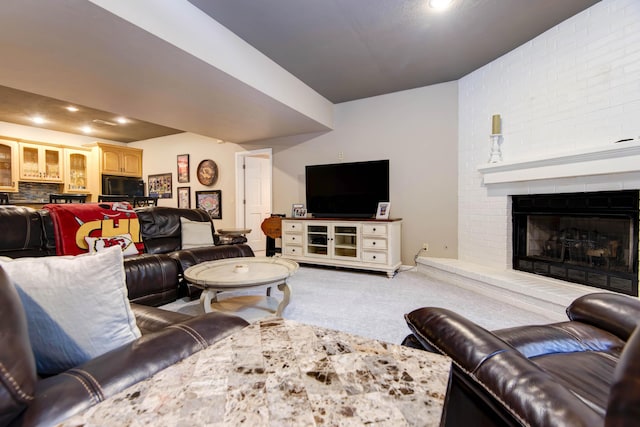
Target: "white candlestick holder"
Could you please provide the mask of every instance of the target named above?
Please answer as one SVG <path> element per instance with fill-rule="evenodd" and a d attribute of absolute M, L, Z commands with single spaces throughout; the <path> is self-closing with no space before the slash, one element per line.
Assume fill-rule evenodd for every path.
<path fill-rule="evenodd" d="M 497 163 L 502 161 L 501 145 L 502 143 L 502 134 L 490 134 L 491 145 L 489 163 Z"/>

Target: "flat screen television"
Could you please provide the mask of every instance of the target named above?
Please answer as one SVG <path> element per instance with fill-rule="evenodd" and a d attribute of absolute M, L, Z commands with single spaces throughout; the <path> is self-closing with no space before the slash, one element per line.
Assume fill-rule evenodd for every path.
<path fill-rule="evenodd" d="M 139 196 L 144 196 L 144 181 L 138 178 L 108 175 L 102 175 L 102 194 L 109 195 L 126 195 L 130 197 Z"/>
<path fill-rule="evenodd" d="M 316 217 L 336 218 L 340 217 L 359 218 L 370 218 L 375 216 L 379 202 L 389 202 L 389 160 L 371 161 L 316 165 L 308 165 L 305 170 L 307 211 Z"/>

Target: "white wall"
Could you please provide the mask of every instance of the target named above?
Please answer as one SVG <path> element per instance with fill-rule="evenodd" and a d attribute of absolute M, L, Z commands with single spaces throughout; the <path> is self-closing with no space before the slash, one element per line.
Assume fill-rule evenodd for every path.
<path fill-rule="evenodd" d="M 459 259 L 500 268 L 509 268 L 511 263 L 511 227 L 509 196 L 489 196 L 476 167 L 488 161 L 492 114 L 502 114 L 504 141 L 502 148 L 504 161 L 524 160 L 529 156 L 551 155 L 591 147 L 609 146 L 622 138 L 640 138 L 640 2 L 636 0 L 605 0 L 553 28 L 531 41 L 459 80 L 459 246 Z M 553 184 L 538 187 L 538 192 L 561 192 L 570 187 L 577 191 L 595 190 L 578 179 L 562 181 L 563 187 Z"/>
<path fill-rule="evenodd" d="M 191 187 L 191 207 L 196 208 L 195 191 L 222 190 L 222 219 L 213 221 L 217 229 L 235 227 L 235 211 L 236 207 L 235 192 L 235 152 L 246 150 L 242 147 L 230 142 L 220 143 L 214 139 L 190 133 L 181 133 L 132 143 L 128 146 L 143 149 L 143 179 L 147 184 L 149 175 L 167 173 L 172 173 L 173 195 L 172 199 L 159 199 L 159 205 L 177 207 L 177 187 Z M 198 164 L 202 161 L 210 158 L 215 161 L 218 167 L 219 176 L 217 181 L 211 186 L 206 187 L 199 183 L 196 174 Z M 177 157 L 181 154 L 190 154 L 190 183 L 177 183 Z"/>
<path fill-rule="evenodd" d="M 343 162 L 390 159 L 390 189 L 391 217 L 403 217 L 402 246 L 402 259 L 404 264 L 413 265 L 415 255 L 425 241 L 431 245 L 429 254 L 454 258 L 457 254 L 457 102 L 457 82 L 436 85 L 359 100 L 336 105 L 335 112 L 334 131 L 294 144 L 288 144 L 282 141 L 265 141 L 264 145 L 273 147 L 274 152 L 274 212 L 290 215 L 292 203 L 305 203 L 304 165 L 340 162 L 339 153 L 343 153 Z"/>

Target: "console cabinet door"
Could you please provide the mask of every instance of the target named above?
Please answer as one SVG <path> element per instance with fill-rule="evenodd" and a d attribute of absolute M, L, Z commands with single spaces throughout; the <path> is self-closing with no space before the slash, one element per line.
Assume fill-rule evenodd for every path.
<path fill-rule="evenodd" d="M 8 140 L 0 139 L 0 191 L 11 192 L 18 191 L 18 146 L 17 142 Z"/>

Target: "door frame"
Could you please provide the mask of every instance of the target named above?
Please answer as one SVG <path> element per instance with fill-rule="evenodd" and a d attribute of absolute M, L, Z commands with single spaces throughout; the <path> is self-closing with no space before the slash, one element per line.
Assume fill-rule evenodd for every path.
<path fill-rule="evenodd" d="M 245 207 L 246 207 L 245 198 L 245 178 L 243 165 L 244 165 L 244 157 L 267 157 L 269 161 L 269 178 L 270 182 L 269 199 L 270 210 L 272 211 L 273 207 L 273 161 L 272 148 L 264 148 L 266 149 L 261 149 L 238 152 L 235 153 L 236 183 L 236 227 L 241 228 L 246 226 Z"/>

